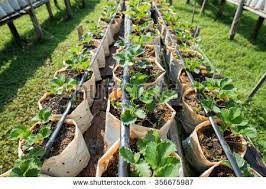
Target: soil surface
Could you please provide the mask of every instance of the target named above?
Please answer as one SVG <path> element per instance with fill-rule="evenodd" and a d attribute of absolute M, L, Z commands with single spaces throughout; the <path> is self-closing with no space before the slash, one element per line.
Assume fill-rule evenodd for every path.
<path fill-rule="evenodd" d="M 76 81 L 80 81 L 81 80 L 84 73 L 85 72 L 78 73 L 78 72 L 71 69 L 67 69 L 64 71 L 57 74 L 65 76 L 67 79 L 71 79 L 72 78 L 78 80 Z M 89 80 L 91 76 L 91 75 L 90 73 L 85 81 Z"/>
<path fill-rule="evenodd" d="M 214 131 L 211 126 L 210 126 L 203 129 L 197 133 L 202 150 L 205 156 L 208 160 L 212 162 L 216 162 L 221 160 L 225 160 L 227 159 L 225 154 L 219 141 Z M 235 152 L 239 153 L 244 151 L 244 146 L 240 144 L 242 141 L 240 137 L 232 135 L 232 133 L 228 131 L 224 131 L 224 137 L 228 144 L 231 149 Z"/>
<path fill-rule="evenodd" d="M 51 108 L 53 114 L 63 114 L 71 97 L 69 97 L 62 95 L 54 94 L 56 95 L 50 95 L 45 98 L 41 103 L 41 104 L 43 107 L 44 108 Z M 83 92 L 79 92 L 75 101 L 72 106 L 69 114 L 71 114 L 73 110 L 75 110 L 80 103 L 84 100 Z"/>
<path fill-rule="evenodd" d="M 141 125 L 145 127 L 160 129 L 171 117 L 172 115 L 172 111 L 165 105 L 158 105 L 154 112 L 148 113 L 145 119 L 138 119 L 135 124 Z M 120 120 L 121 110 L 122 109 L 117 109 L 111 105 L 110 108 L 110 113 L 113 114 L 116 118 Z"/>
<path fill-rule="evenodd" d="M 223 165 L 218 165 L 220 166 L 215 167 L 209 176 L 210 177 L 235 177 L 235 175 L 233 171 L 233 170 L 228 167 Z"/>
<path fill-rule="evenodd" d="M 129 67 L 129 75 L 133 75 L 133 74 L 138 72 L 144 74 L 148 75 L 149 76 L 147 82 L 148 83 L 155 82 L 155 81 L 162 72 L 162 70 L 160 70 L 158 66 L 155 65 L 155 63 L 149 63 L 146 68 L 141 68 L 139 65 L 135 64 L 134 65 Z M 121 79 L 123 75 L 123 67 L 119 66 L 116 70 L 115 73 L 116 77 L 118 77 L 121 81 Z"/>
<path fill-rule="evenodd" d="M 189 94 L 185 96 L 185 101 L 193 110 L 194 111 L 198 114 L 203 115 L 201 116 L 205 116 L 205 115 L 204 111 L 199 103 L 197 96 L 195 92 L 193 92 L 189 93 Z"/>
<path fill-rule="evenodd" d="M 59 133 L 58 137 L 56 140 L 47 157 L 50 157 L 55 156 L 63 152 L 63 151 L 74 138 L 75 134 L 75 126 L 73 125 L 68 124 L 64 123 L 62 126 L 62 128 Z M 38 124 L 32 129 L 32 133 L 35 134 L 37 134 L 40 129 L 44 126 L 51 124 L 51 132 L 53 132 L 55 130 L 57 122 L 51 122 L 51 121 L 45 124 Z M 45 146 L 48 141 L 48 139 L 49 138 L 45 139 L 41 145 L 44 146 Z M 22 142 L 22 146 L 23 144 L 25 142 Z M 22 151 L 25 153 L 28 153 L 24 151 Z"/>

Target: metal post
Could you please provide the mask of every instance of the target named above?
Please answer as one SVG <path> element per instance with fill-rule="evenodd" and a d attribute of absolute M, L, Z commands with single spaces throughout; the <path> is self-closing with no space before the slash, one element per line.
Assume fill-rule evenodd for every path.
<path fill-rule="evenodd" d="M 122 92 L 122 112 L 126 111 L 125 110 L 125 106 L 129 103 L 127 91 L 126 93 L 126 86 L 129 80 L 128 65 L 125 65 L 123 71 L 123 75 L 122 88 L 121 86 Z M 121 120 L 120 135 L 120 148 L 123 147 L 129 147 L 130 139 L 130 126 L 124 125 L 122 121 Z M 128 168 L 127 163 L 123 158 L 122 156 L 119 156 L 118 175 L 120 177 L 127 177 L 128 175 Z M 127 16 L 125 16 L 125 20 L 124 24 L 125 28 L 125 39 L 129 39 L 128 38 L 130 31 L 130 24 L 129 20 Z M 128 46 L 131 44 L 129 43 L 126 45 Z"/>

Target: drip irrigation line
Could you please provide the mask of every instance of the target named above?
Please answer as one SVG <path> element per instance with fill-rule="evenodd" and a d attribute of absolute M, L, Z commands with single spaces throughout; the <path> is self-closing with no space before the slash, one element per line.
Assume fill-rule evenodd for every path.
<path fill-rule="evenodd" d="M 241 171 L 232 152 L 229 147 L 229 146 L 225 140 L 218 126 L 215 121 L 214 117 L 209 115 L 209 113 L 205 107 L 200 103 L 211 124 L 220 143 L 226 156 L 230 163 L 234 172 L 237 177 L 241 177 L 242 175 Z M 158 16 L 160 17 L 167 32 L 170 33 L 168 28 L 157 6 L 153 1 L 153 3 L 154 8 L 156 11 Z M 181 63 L 183 66 L 185 65 L 184 60 L 180 52 L 176 46 L 176 52 L 180 58 Z M 187 75 L 189 79 L 192 84 L 193 87 L 194 85 L 194 79 L 192 75 L 185 69 Z M 173 40 L 171 36 L 169 36 L 171 41 L 173 42 Z"/>
<path fill-rule="evenodd" d="M 128 69 L 129 69 L 127 64 L 125 64 L 123 71 L 123 77 L 121 89 L 122 91 L 122 114 L 126 109 L 126 105 L 129 104 L 128 94 L 127 94 L 126 90 L 126 86 L 129 80 L 129 74 Z M 121 122 L 120 131 L 120 148 L 123 147 L 129 147 L 130 139 L 130 126 L 124 124 L 122 120 Z M 118 176 L 121 177 L 128 177 L 128 167 L 127 163 L 121 155 L 119 155 L 118 172 Z M 127 39 L 129 38 L 130 30 L 130 21 L 128 17 L 126 15 L 125 17 L 124 25 L 125 29 L 125 39 Z M 131 45 L 130 44 L 129 40 L 125 40 L 127 41 L 126 47 L 128 47 Z"/>
<path fill-rule="evenodd" d="M 103 46 L 104 41 L 107 36 L 108 31 L 109 33 L 110 27 L 118 11 L 120 2 L 119 4 L 118 2 L 116 6 L 116 11 L 113 15 L 109 23 L 106 28 L 103 38 L 101 40 L 100 44 L 92 58 L 91 63 L 88 68 L 84 73 L 77 87 L 73 93 L 69 102 L 68 103 L 66 108 L 60 119 L 56 125 L 55 130 L 54 130 L 45 146 L 45 150 L 46 152 L 44 156 L 43 155 L 42 160 L 46 159 L 49 153 L 59 134 L 64 122 L 68 115 L 72 106 L 76 99 L 78 93 L 81 89 L 84 82 L 91 72 L 92 67 L 96 62 L 97 57 L 100 51 Z"/>

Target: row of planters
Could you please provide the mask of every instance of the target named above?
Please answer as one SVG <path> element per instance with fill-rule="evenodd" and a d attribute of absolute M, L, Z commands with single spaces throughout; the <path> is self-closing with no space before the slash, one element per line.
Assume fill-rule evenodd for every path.
<path fill-rule="evenodd" d="M 174 143 L 167 139 L 167 134 L 171 126 L 175 123 L 174 119 L 176 112 L 167 102 L 177 97 L 176 91 L 167 90 L 162 92 L 161 86 L 163 82 L 165 71 L 160 64 L 160 38 L 159 31 L 151 16 L 151 1 L 147 0 L 126 0 L 125 21 L 130 29 L 128 36 L 120 40 L 116 43 L 117 49 L 114 58 L 117 64 L 113 72 L 113 78 L 115 82 L 115 86 L 109 97 L 106 113 L 105 141 L 109 148 L 102 158 L 100 159 L 98 163 L 96 176 L 109 177 L 118 177 L 118 165 L 119 155 L 123 157 L 129 165 L 129 176 L 146 177 L 152 177 L 156 176 L 165 177 L 182 175 L 182 163 L 180 158 L 176 153 L 176 147 Z M 129 102 L 122 114 L 122 93 L 120 85 L 123 80 L 124 66 L 128 66 L 129 80 L 125 88 L 128 95 Z M 124 147 L 120 148 L 120 128 L 121 122 L 130 128 L 130 144 L 128 149 Z"/>
<path fill-rule="evenodd" d="M 256 131 L 254 127 L 248 123 L 241 111 L 241 105 L 237 95 L 237 91 L 233 84 L 231 79 L 224 77 L 212 68 L 202 53 L 198 48 L 198 38 L 194 36 L 194 29 L 193 25 L 185 23 L 182 19 L 177 16 L 171 8 L 169 8 L 170 5 L 161 1 L 157 6 L 163 16 L 158 18 L 159 27 L 162 40 L 166 48 L 166 53 L 168 60 L 169 75 L 172 82 L 178 84 L 180 96 L 182 101 L 182 124 L 189 137 L 183 141 L 183 146 L 186 158 L 195 169 L 200 173 L 204 172 L 201 176 L 235 176 L 228 162 L 225 154 L 213 129 L 211 124 L 208 120 L 209 115 L 215 116 L 215 120 L 223 134 L 226 141 L 234 153 L 240 168 L 245 176 L 252 176 L 257 175 L 243 159 L 247 148 L 248 138 L 252 138 L 256 137 Z M 194 83 L 192 84 L 187 74 L 188 72 L 194 77 Z M 208 110 L 208 115 L 206 115 L 203 107 Z"/>
<path fill-rule="evenodd" d="M 117 11 L 116 6 L 120 7 L 120 3 L 115 1 L 107 1 L 102 15 L 97 23 L 91 25 L 89 32 L 85 33 L 77 44 L 69 49 L 63 63 L 64 67 L 56 72 L 51 82 L 49 91 L 42 96 L 38 103 L 40 111 L 33 119 L 36 123 L 29 129 L 24 126 L 20 126 L 13 129 L 10 134 L 11 138 L 19 141 L 19 145 L 18 152 L 19 158 L 16 162 L 14 168 L 1 176 L 77 176 L 87 165 L 90 159 L 90 156 L 88 148 L 83 137 L 84 132 L 90 127 L 93 117 L 90 108 L 94 100 L 96 89 L 95 82 L 102 79 L 99 69 L 105 67 L 105 56 L 109 55 L 109 46 L 114 42 L 113 39 L 120 27 L 122 20 L 121 11 Z M 82 86 L 80 91 L 78 91 L 76 99 L 73 103 L 56 141 L 48 154 L 47 153 L 45 147 L 51 135 L 56 128 L 58 122 L 64 112 L 71 97 L 83 75 L 89 67 L 89 73 Z M 109 28 L 109 23 L 112 19 L 107 19 L 107 14 L 111 18 L 116 14 Z M 95 64 L 91 64 L 95 58 Z M 42 158 L 45 156 L 45 160 Z"/>

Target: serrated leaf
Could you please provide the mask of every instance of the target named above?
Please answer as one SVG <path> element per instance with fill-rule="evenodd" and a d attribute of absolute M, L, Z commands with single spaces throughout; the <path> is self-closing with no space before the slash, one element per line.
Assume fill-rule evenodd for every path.
<path fill-rule="evenodd" d="M 167 158 L 170 154 L 175 153 L 176 149 L 176 147 L 174 143 L 168 140 L 166 140 L 162 142 L 158 145 L 158 153 L 160 157 L 158 158 L 162 159 Z"/>
<path fill-rule="evenodd" d="M 134 154 L 131 150 L 131 149 L 124 147 L 123 146 L 120 150 L 120 154 L 124 159 L 126 161 L 129 163 L 135 163 L 135 158 Z"/>
<path fill-rule="evenodd" d="M 166 166 L 162 167 L 158 170 L 156 172 L 156 176 L 159 177 L 177 177 L 179 174 L 179 169 L 180 165 L 178 164 L 167 164 Z"/>
<path fill-rule="evenodd" d="M 140 177 L 150 177 L 151 175 L 151 171 L 149 166 L 148 163 L 147 163 L 144 161 L 143 161 L 139 163 L 134 165 L 137 173 L 138 173 Z"/>
<path fill-rule="evenodd" d="M 141 109 L 137 109 L 135 112 L 136 116 L 141 119 L 145 119 L 146 115 L 146 113 Z"/>
<path fill-rule="evenodd" d="M 121 115 L 121 121 L 126 125 L 134 124 L 137 120 L 137 118 L 134 112 L 133 113 L 130 109 L 126 109 Z"/>
<path fill-rule="evenodd" d="M 145 159 L 153 169 L 157 169 L 155 168 L 157 167 L 159 162 L 158 163 L 159 155 L 157 149 L 157 143 L 153 142 L 150 142 L 146 145 L 144 155 Z"/>

